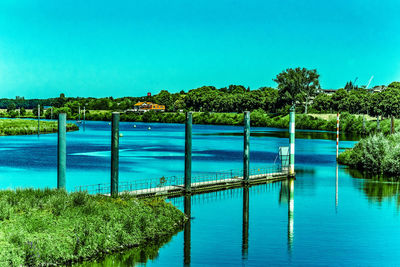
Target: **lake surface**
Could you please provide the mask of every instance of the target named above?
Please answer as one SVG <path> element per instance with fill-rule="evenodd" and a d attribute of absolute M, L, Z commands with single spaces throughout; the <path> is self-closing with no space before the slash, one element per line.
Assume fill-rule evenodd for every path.
<path fill-rule="evenodd" d="M 194 266 L 212 265 L 243 266 L 288 265 L 300 266 L 355 265 L 379 266 L 400 264 L 397 252 L 400 244 L 399 184 L 353 178 L 347 169 L 336 165 L 335 157 L 336 151 L 335 133 L 298 131 L 296 142 L 296 180 L 277 182 L 269 184 L 169 200 L 192 218 L 183 231 L 178 233 L 169 240 L 108 257 L 103 262 L 86 264 L 86 266 L 127 266 L 137 264 L 164 266 L 181 266 L 187 264 Z M 126 181 L 138 178 L 183 175 L 184 163 L 184 124 L 121 123 L 120 156 L 120 181 Z M 55 133 L 49 135 L 0 137 L 0 188 L 29 187 L 56 187 L 57 137 Z M 85 129 L 67 134 L 67 190 L 74 190 L 75 186 L 110 182 L 110 125 L 106 122 L 87 122 Z M 193 125 L 193 173 L 201 173 L 242 168 L 243 127 Z M 289 146 L 285 129 L 252 128 L 250 150 L 251 167 L 271 166 L 275 162 L 279 146 Z M 352 147 L 355 141 L 342 141 L 341 148 Z"/>

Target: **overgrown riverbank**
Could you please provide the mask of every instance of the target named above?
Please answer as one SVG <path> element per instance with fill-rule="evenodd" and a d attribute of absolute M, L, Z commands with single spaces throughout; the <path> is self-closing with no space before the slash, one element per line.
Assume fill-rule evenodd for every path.
<path fill-rule="evenodd" d="M 68 193 L 64 191 L 46 189 L 44 190 L 25 189 L 13 191 L 0 191 L 0 265 L 14 266 L 25 265 L 29 266 L 63 264 L 101 257 L 109 253 L 142 244 L 148 241 L 171 235 L 181 228 L 185 220 L 184 214 L 170 204 L 161 199 L 140 200 L 128 195 L 121 195 L 117 198 L 89 195 L 84 192 Z"/>
<path fill-rule="evenodd" d="M 349 166 L 358 170 L 367 172 L 372 174 L 392 176 L 400 176 L 400 132 L 392 135 L 387 135 L 379 134 L 370 136 L 360 140 L 352 149 L 348 149 L 339 155 L 338 162 Z"/>
<path fill-rule="evenodd" d="M 243 113 L 221 113 L 193 112 L 193 124 L 222 125 L 243 125 Z M 365 120 L 365 129 L 363 126 L 363 117 L 346 113 L 341 114 L 340 125 L 341 132 L 356 134 L 367 134 L 374 133 L 378 131 L 376 120 Z M 329 131 L 336 131 L 336 115 L 323 117 L 316 115 L 300 114 L 296 114 L 296 129 L 320 130 Z M 142 115 L 134 114 L 121 114 L 121 121 L 140 122 L 178 123 L 185 123 L 185 113 L 166 113 L 147 112 Z M 268 114 L 261 110 L 256 110 L 251 113 L 251 126 L 283 128 L 288 128 L 289 122 L 289 115 Z M 111 118 L 111 112 L 107 111 L 92 111 L 85 117 L 89 120 L 98 120 L 109 121 Z M 389 133 L 390 129 L 390 119 L 381 120 L 379 130 L 384 133 Z M 396 121 L 396 126 L 399 126 L 399 121 Z"/>
<path fill-rule="evenodd" d="M 38 126 L 38 122 L 34 120 L 14 119 L 0 119 L 0 135 L 4 136 L 5 135 L 24 135 L 37 134 Z M 40 133 L 54 133 L 58 131 L 58 123 L 55 121 L 40 121 Z M 67 126 L 67 131 L 72 131 L 80 129 L 77 125 L 69 123 Z"/>

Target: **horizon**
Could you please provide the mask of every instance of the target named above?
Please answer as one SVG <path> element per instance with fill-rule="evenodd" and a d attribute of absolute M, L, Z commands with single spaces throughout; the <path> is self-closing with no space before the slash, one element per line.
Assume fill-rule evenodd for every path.
<path fill-rule="evenodd" d="M 306 2 L 290 0 L 283 3 L 279 1 L 255 1 L 248 3 L 233 0 L 192 2 L 176 1 L 169 3 L 162 1 L 137 2 L 121 1 L 110 4 L 105 1 L 20 1 L 4 0 L 0 4 L 0 78 L 1 98 L 13 98 L 24 95 L 25 99 L 58 97 L 60 93 L 76 97 L 105 97 L 144 96 L 150 91 L 153 95 L 164 89 L 172 93 L 198 88 L 206 84 L 219 88 L 234 84 L 248 86 L 253 90 L 264 86 L 276 88 L 275 76 L 287 68 L 303 67 L 319 71 L 321 88 L 332 89 L 343 88 L 347 81 L 353 81 L 358 77 L 357 86 L 366 85 L 371 76 L 375 76 L 370 86 L 387 85 L 400 79 L 400 24 L 396 17 L 400 10 L 400 2 L 393 0 L 385 1 L 384 5 L 377 1 L 337 1 L 333 3 L 324 3 L 314 0 Z"/>

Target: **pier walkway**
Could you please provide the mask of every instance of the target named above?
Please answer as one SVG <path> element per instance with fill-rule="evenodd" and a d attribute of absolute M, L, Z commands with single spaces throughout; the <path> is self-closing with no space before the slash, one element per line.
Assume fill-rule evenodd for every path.
<path fill-rule="evenodd" d="M 262 184 L 275 181 L 287 179 L 288 175 L 288 168 L 283 168 L 279 165 L 270 167 L 250 169 L 250 175 L 247 183 L 243 178 L 243 170 L 231 170 L 212 173 L 206 173 L 202 175 L 192 176 L 191 183 L 191 194 L 197 194 L 241 187 L 246 184 L 251 185 Z M 164 177 L 149 179 L 137 179 L 130 181 L 123 181 L 119 183 L 118 189 L 119 193 L 128 193 L 142 198 L 145 197 L 162 196 L 167 197 L 177 197 L 182 196 L 186 193 L 184 185 L 184 177 L 170 176 L 172 177 Z M 105 184 L 98 184 L 83 186 L 79 186 L 75 187 L 75 191 L 87 191 L 91 194 L 97 194 L 110 195 L 110 183 Z"/>

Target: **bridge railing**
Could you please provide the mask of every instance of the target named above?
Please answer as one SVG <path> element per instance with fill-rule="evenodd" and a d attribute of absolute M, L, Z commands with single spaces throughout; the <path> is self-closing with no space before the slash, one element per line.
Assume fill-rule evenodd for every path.
<path fill-rule="evenodd" d="M 175 190 L 183 190 L 184 186 L 184 176 L 161 176 L 163 177 L 140 179 L 135 179 L 127 181 L 120 181 L 118 188 L 119 192 L 129 192 L 133 194 L 149 194 L 166 191 Z M 214 172 L 210 172 L 199 174 L 193 174 L 191 180 L 192 186 L 200 183 L 205 185 L 208 183 L 215 183 L 219 181 L 224 182 L 224 181 L 241 180 L 243 179 L 243 170 L 239 169 L 230 170 Z M 287 172 L 287 168 L 283 168 L 279 165 L 272 166 L 254 168 L 250 169 L 250 178 L 257 178 L 257 176 L 266 176 L 272 177 L 276 174 L 282 174 L 282 172 Z M 76 186 L 74 191 L 86 191 L 91 194 L 103 194 L 105 195 L 110 194 L 110 183 L 105 183 L 103 184 L 95 184 L 83 186 Z"/>

